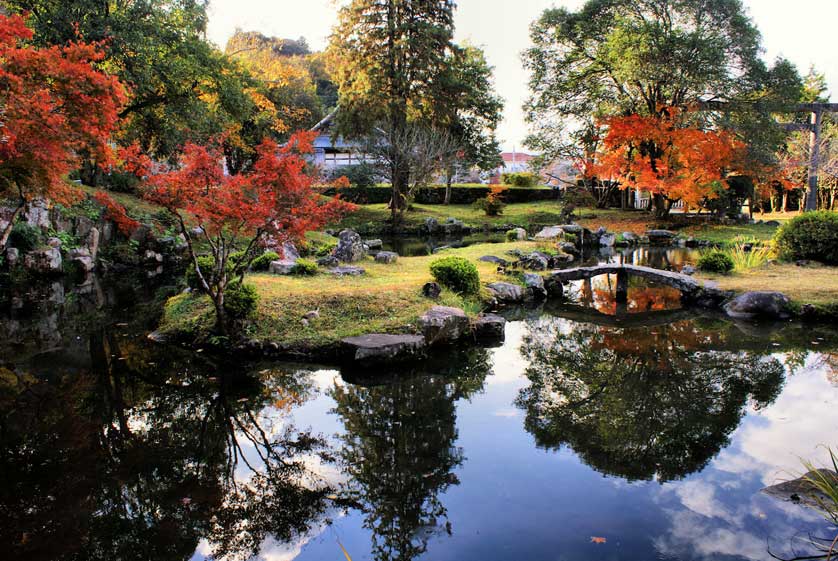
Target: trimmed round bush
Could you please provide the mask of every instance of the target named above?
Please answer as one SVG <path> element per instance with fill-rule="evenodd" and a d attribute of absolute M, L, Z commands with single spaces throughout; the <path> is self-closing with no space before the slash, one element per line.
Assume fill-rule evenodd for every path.
<path fill-rule="evenodd" d="M 430 270 L 433 277 L 438 283 L 460 294 L 469 295 L 478 293 L 480 286 L 479 274 L 476 266 L 465 258 L 453 256 L 449 256 L 433 261 L 430 266 Z"/>
<path fill-rule="evenodd" d="M 775 236 L 775 240 L 782 256 L 789 259 L 810 259 L 829 264 L 838 264 L 838 212 L 824 211 L 808 212 L 794 218 L 781 227 Z"/>
<path fill-rule="evenodd" d="M 256 288 L 252 285 L 235 282 L 229 284 L 224 294 L 224 308 L 229 318 L 237 320 L 245 319 L 251 316 L 256 309 L 259 298 Z"/>
<path fill-rule="evenodd" d="M 312 276 L 317 274 L 318 270 L 317 263 L 303 258 L 299 258 L 296 262 L 291 271 L 291 274 L 295 275 L 306 276 Z"/>
<path fill-rule="evenodd" d="M 732 258 L 725 252 L 717 250 L 713 250 L 706 253 L 701 256 L 698 261 L 697 266 L 699 270 L 707 272 L 722 273 L 728 273 L 734 269 L 734 263 Z"/>
<path fill-rule="evenodd" d="M 280 260 L 279 254 L 273 251 L 267 251 L 253 260 L 251 264 L 251 269 L 254 271 L 267 271 L 270 267 L 270 262 Z"/>

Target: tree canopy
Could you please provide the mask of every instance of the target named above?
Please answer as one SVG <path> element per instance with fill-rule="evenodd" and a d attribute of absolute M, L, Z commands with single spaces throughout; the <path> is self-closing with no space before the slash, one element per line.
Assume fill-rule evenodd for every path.
<path fill-rule="evenodd" d="M 686 108 L 713 101 L 736 105 L 737 111 L 696 114 L 694 120 L 703 126 L 733 129 L 748 143 L 755 157 L 770 157 L 782 140 L 782 131 L 774 125 L 769 112 L 798 99 L 801 85 L 796 69 L 787 61 L 779 58 L 770 69 L 761 58 L 760 35 L 739 0 L 590 0 L 578 11 L 561 8 L 547 9 L 531 28 L 533 45 L 524 55 L 525 64 L 531 73 L 530 85 L 531 95 L 525 108 L 534 132 L 527 141 L 532 147 L 550 154 L 564 154 L 581 140 L 596 119 L 633 114 L 649 116 L 659 114 L 662 108 L 675 106 Z"/>

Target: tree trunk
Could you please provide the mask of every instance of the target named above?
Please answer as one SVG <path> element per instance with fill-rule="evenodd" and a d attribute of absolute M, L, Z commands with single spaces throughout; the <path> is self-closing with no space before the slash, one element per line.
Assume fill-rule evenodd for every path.
<path fill-rule="evenodd" d="M 451 197 L 452 185 L 453 175 L 449 173 L 450 174 L 446 174 L 446 187 L 444 200 L 444 204 L 449 206 Z"/>
<path fill-rule="evenodd" d="M 810 121 L 812 126 L 810 134 L 810 157 L 808 175 L 808 185 L 805 209 L 807 211 L 813 211 L 817 209 L 818 199 L 818 183 L 820 152 L 820 132 L 822 117 L 822 113 L 819 111 L 812 112 Z"/>
<path fill-rule="evenodd" d="M 653 209 L 653 213 L 656 218 L 661 218 L 665 217 L 669 214 L 671 207 L 672 203 L 661 194 L 653 194 L 652 201 Z"/>
<path fill-rule="evenodd" d="M 0 237 L 0 253 L 5 253 L 6 246 L 12 230 L 17 219 L 20 215 L 25 206 L 25 200 L 21 200 L 18 206 L 11 216 L 8 223 L 4 228 L 1 236 Z"/>

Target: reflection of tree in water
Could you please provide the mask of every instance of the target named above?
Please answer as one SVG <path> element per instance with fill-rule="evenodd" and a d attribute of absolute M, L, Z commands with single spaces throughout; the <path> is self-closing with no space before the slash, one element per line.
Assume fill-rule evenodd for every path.
<path fill-rule="evenodd" d="M 526 411 L 525 428 L 534 435 L 539 446 L 551 448 L 568 445 L 589 465 L 601 472 L 634 480 L 656 478 L 661 481 L 676 479 L 699 470 L 728 442 L 728 435 L 737 427 L 750 397 L 758 408 L 771 403 L 779 393 L 784 379 L 784 366 L 775 358 L 756 354 L 712 350 L 724 345 L 722 332 L 701 330 L 691 320 L 652 328 L 625 329 L 549 320 L 533 324 L 521 350 L 530 364 L 525 373 L 532 383 L 517 398 L 516 404 Z"/>
<path fill-rule="evenodd" d="M 248 558 L 269 533 L 282 542 L 305 530 L 324 509 L 325 487 L 311 485 L 300 457 L 323 451 L 322 441 L 288 426 L 278 434 L 266 433 L 256 412 L 265 406 L 270 396 L 256 379 L 223 374 L 225 369 L 165 350 L 160 359 L 168 364 L 163 372 L 146 349 L 99 334 L 89 339 L 93 369 L 44 379 L 0 368 L 0 498 L 0 542 L 8 545 L 10 558 L 41 559 L 189 559 L 201 538 L 207 538 L 219 557 Z M 255 469 L 245 478 L 235 470 L 249 464 Z M 295 394 L 307 389 L 290 386 Z"/>
<path fill-rule="evenodd" d="M 360 504 L 365 513 L 365 525 L 372 533 L 374 558 L 382 560 L 410 560 L 425 552 L 429 536 L 452 530 L 446 519 L 446 510 L 439 497 L 450 485 L 460 483 L 453 472 L 463 461 L 463 452 L 455 444 L 458 435 L 456 425 L 456 400 L 472 396 L 481 390 L 490 367 L 486 350 L 470 349 L 456 358 L 448 355 L 448 365 L 439 369 L 427 369 L 431 374 L 400 375 L 386 384 L 372 387 L 336 385 L 330 393 L 337 403 L 335 411 L 342 419 L 346 430 L 340 455 L 345 472 L 350 476 L 347 493 Z"/>

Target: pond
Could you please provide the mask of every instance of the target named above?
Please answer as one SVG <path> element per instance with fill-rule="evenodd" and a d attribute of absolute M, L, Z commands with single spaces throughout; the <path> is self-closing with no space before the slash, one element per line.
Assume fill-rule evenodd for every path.
<path fill-rule="evenodd" d="M 76 289 L 55 285 L 4 295 L 0 348 L 0 541 L 3 559 L 74 560 L 84 559 L 445 560 L 588 560 L 592 559 L 759 560 L 808 552 L 807 537 L 835 534 L 815 511 L 763 494 L 760 489 L 801 472 L 799 457 L 819 459 L 838 428 L 838 330 L 790 323 L 762 326 L 676 308 L 654 287 L 635 286 L 625 315 L 613 310 L 605 279 L 594 279 L 589 303 L 583 293 L 575 303 L 510 311 L 506 341 L 499 348 L 444 350 L 426 364 L 377 372 L 341 372 L 332 367 L 272 363 L 243 365 L 204 353 L 154 347 L 144 338 L 167 291 L 158 280 L 137 288 L 112 282 Z M 28 306 L 27 297 L 40 299 L 40 306 Z"/>

